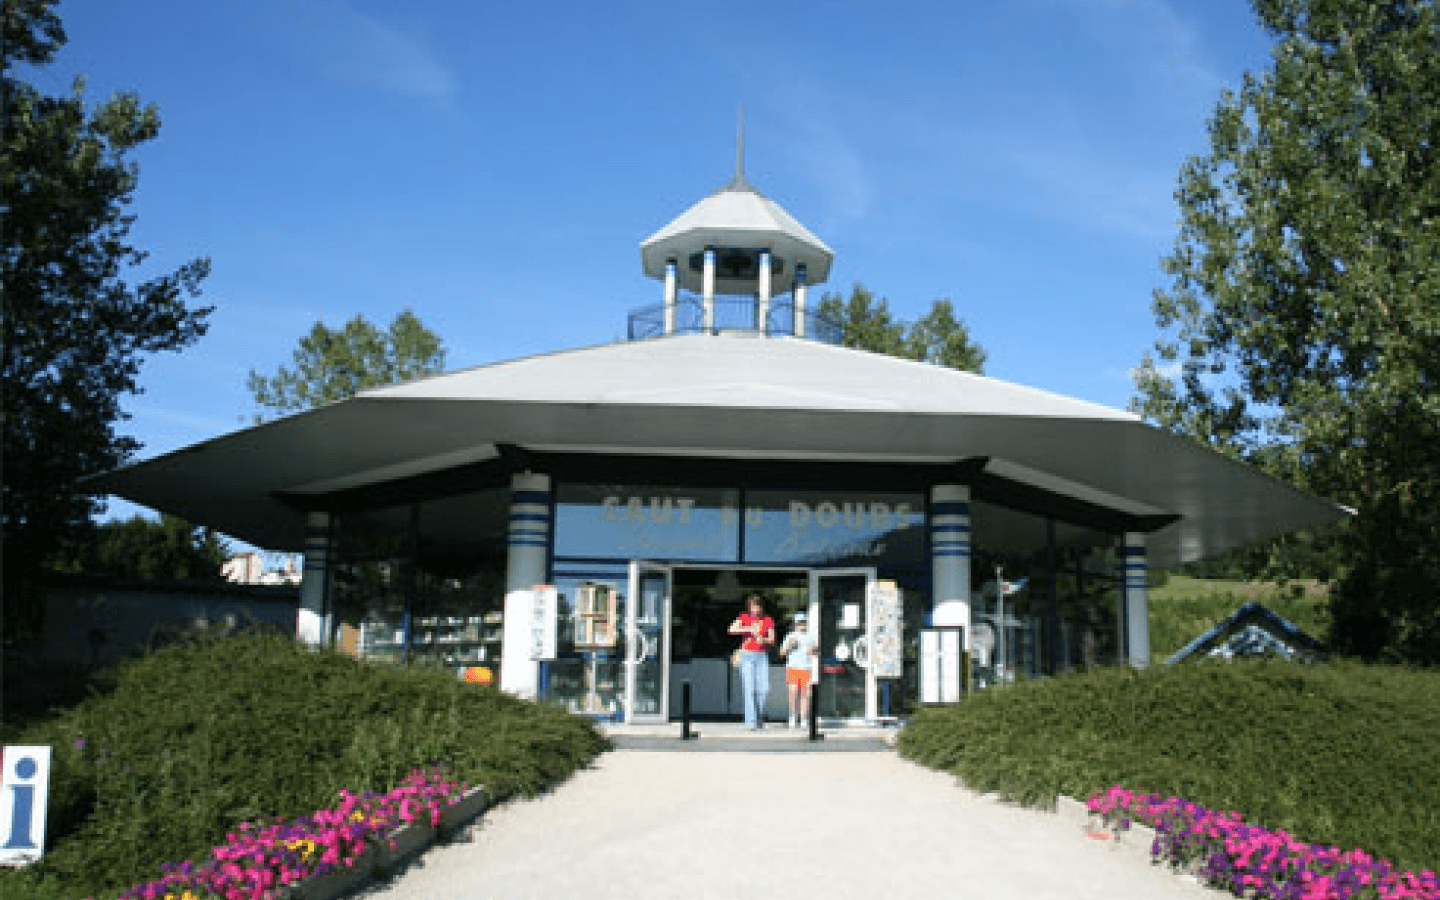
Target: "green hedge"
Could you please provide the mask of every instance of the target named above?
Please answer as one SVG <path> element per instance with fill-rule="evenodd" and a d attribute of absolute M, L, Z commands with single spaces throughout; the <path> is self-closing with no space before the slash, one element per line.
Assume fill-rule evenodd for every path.
<path fill-rule="evenodd" d="M 1440 672 L 1368 666 L 1346 662 L 1311 666 L 1259 660 L 1197 663 L 1146 670 L 1107 669 L 1006 686 L 970 696 L 961 707 L 923 709 L 899 736 L 900 753 L 926 765 L 955 772 L 969 786 L 1030 804 L 1049 804 L 1058 792 L 1082 798 L 1115 784 L 1184 797 L 1212 809 L 1238 811 L 1255 824 L 1284 829 L 1302 840 L 1379 853 L 1406 869 L 1435 868 L 1440 855 Z"/>
<path fill-rule="evenodd" d="M 606 741 L 589 720 L 508 696 L 493 688 L 461 683 L 447 670 L 370 665 L 339 653 L 313 651 L 283 637 L 251 636 L 165 650 L 120 666 L 113 691 L 30 728 L 15 741 L 54 746 L 46 857 L 29 871 L 0 873 L 0 893 L 10 900 L 26 896 L 112 896 L 140 879 L 157 875 L 162 863 L 203 857 L 243 821 L 301 815 L 334 805 L 339 789 L 385 791 L 417 765 L 443 761 L 463 780 L 487 786 L 496 796 L 532 795 L 561 780 L 605 749 Z"/>

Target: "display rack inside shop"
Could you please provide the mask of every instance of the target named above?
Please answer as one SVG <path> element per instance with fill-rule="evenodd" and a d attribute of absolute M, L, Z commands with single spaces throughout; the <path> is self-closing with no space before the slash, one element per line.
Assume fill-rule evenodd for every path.
<path fill-rule="evenodd" d="M 478 615 L 458 616 L 417 616 L 411 620 L 410 661 L 431 661 L 460 668 L 477 665 L 496 667 L 500 661 L 503 629 L 503 612 L 493 611 Z M 365 658 L 400 661 L 404 644 L 404 631 L 396 622 L 363 622 L 360 631 L 360 650 Z"/>
<path fill-rule="evenodd" d="M 587 582 L 580 585 L 576 593 L 574 620 L 574 646 L 584 660 L 584 690 L 580 712 L 593 715 L 615 714 L 617 704 L 619 668 L 613 660 L 618 639 L 619 593 L 613 584 Z"/>

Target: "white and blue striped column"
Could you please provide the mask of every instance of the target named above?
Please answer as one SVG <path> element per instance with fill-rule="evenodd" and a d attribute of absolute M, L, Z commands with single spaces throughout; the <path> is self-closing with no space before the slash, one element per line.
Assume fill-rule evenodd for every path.
<path fill-rule="evenodd" d="M 519 696 L 533 698 L 537 696 L 539 685 L 539 664 L 531 655 L 531 633 L 534 609 L 534 588 L 547 582 L 552 510 L 550 476 L 526 472 L 512 476 L 509 520 L 505 602 L 500 679 L 500 689 Z"/>
<path fill-rule="evenodd" d="M 761 334 L 767 334 L 772 293 L 772 255 L 769 249 L 760 250 L 758 265 L 758 313 L 757 331 Z"/>
<path fill-rule="evenodd" d="M 932 624 L 936 626 L 964 626 L 967 650 L 970 642 L 970 584 L 971 550 L 970 487 L 963 485 L 936 485 L 931 488 L 930 525 L 932 565 Z"/>
<path fill-rule="evenodd" d="M 805 337 L 806 329 L 807 283 L 808 273 L 807 266 L 802 263 L 796 266 L 795 284 L 793 291 L 793 333 L 795 337 Z"/>
<path fill-rule="evenodd" d="M 527 473 L 512 475 L 508 539 L 506 591 L 527 590 L 538 584 L 544 584 L 548 574 L 548 554 L 550 543 L 551 517 L 551 481 L 549 475 Z"/>
<path fill-rule="evenodd" d="M 1150 647 L 1148 601 L 1148 557 L 1145 535 L 1141 533 L 1124 533 L 1121 549 L 1121 568 L 1125 621 L 1125 656 L 1130 665 L 1137 668 L 1148 668 L 1150 661 Z"/>
<path fill-rule="evenodd" d="M 308 512 L 306 516 L 303 562 L 300 589 L 300 603 L 297 611 L 296 636 L 299 641 L 313 647 L 328 646 L 332 627 L 328 599 L 328 574 L 331 539 L 331 518 L 329 512 Z"/>
<path fill-rule="evenodd" d="M 702 284 L 703 304 L 703 328 L 705 333 L 712 333 L 715 327 L 715 302 L 717 257 L 715 248 L 709 247 L 704 249 L 703 262 L 703 280 Z"/>
<path fill-rule="evenodd" d="M 674 334 L 676 330 L 676 310 L 678 291 L 678 268 L 676 259 L 672 258 L 666 260 L 664 282 L 663 334 L 668 335 Z"/>

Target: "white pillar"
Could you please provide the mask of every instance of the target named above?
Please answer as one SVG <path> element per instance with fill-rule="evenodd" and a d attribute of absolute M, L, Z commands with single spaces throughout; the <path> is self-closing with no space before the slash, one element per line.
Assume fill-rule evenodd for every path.
<path fill-rule="evenodd" d="M 665 271 L 663 319 L 663 334 L 668 335 L 675 334 L 676 325 L 676 306 L 678 290 L 677 261 L 673 258 L 666 260 Z"/>
<path fill-rule="evenodd" d="M 1125 533 L 1121 550 L 1122 586 L 1124 601 L 1126 646 L 1124 652 L 1130 665 L 1137 668 L 1147 668 L 1150 663 L 1150 647 L 1148 605 L 1148 558 L 1145 535 L 1141 533 Z"/>
<path fill-rule="evenodd" d="M 328 583 L 329 553 L 331 541 L 331 518 L 329 512 L 308 512 L 306 516 L 304 543 L 304 558 L 301 577 L 299 607 L 297 611 L 296 636 L 299 641 L 313 647 L 329 645 L 331 628 L 328 598 Z"/>
<path fill-rule="evenodd" d="M 936 626 L 964 626 L 965 646 L 969 650 L 971 637 L 970 582 L 971 554 L 970 487 L 963 485 L 934 485 L 931 490 L 930 519 L 932 566 L 932 624 Z"/>
<path fill-rule="evenodd" d="M 502 690 L 521 696 L 534 698 L 538 691 L 538 663 L 531 656 L 530 628 L 534 598 L 533 587 L 547 582 L 551 524 L 551 481 L 548 475 L 527 473 L 512 475 L 508 539 L 506 586 L 500 680 Z"/>
<path fill-rule="evenodd" d="M 712 247 L 707 247 L 704 252 L 703 261 L 703 295 L 704 313 L 703 328 L 706 333 L 713 332 L 715 325 L 715 291 L 716 269 L 716 250 Z"/>
<path fill-rule="evenodd" d="M 762 334 L 768 334 L 768 322 L 772 293 L 772 263 L 773 259 L 770 249 L 760 250 L 759 260 L 758 283 L 758 314 L 757 331 Z"/>
<path fill-rule="evenodd" d="M 807 290 L 807 267 L 803 263 L 797 265 L 793 301 L 793 334 L 797 337 L 805 337 Z"/>

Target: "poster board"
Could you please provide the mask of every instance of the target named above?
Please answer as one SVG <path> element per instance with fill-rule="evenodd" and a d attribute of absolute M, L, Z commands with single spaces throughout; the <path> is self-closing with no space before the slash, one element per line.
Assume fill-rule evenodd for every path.
<path fill-rule="evenodd" d="M 880 580 L 870 584 L 868 594 L 868 611 L 867 620 L 870 624 L 869 665 L 875 678 L 886 679 L 902 678 L 903 672 L 903 643 L 902 634 L 903 612 L 902 596 L 896 581 Z"/>
<path fill-rule="evenodd" d="M 964 645 L 964 630 L 962 626 L 923 628 L 920 634 L 920 703 L 928 705 L 955 704 L 960 702 L 962 694 L 961 674 Z"/>
<path fill-rule="evenodd" d="M 500 689 L 515 695 L 530 698 L 537 696 L 539 688 L 539 661 L 555 658 L 557 652 L 556 617 L 558 593 L 552 585 L 537 585 L 528 590 L 511 591 L 506 594 L 504 607 L 500 672 Z"/>

